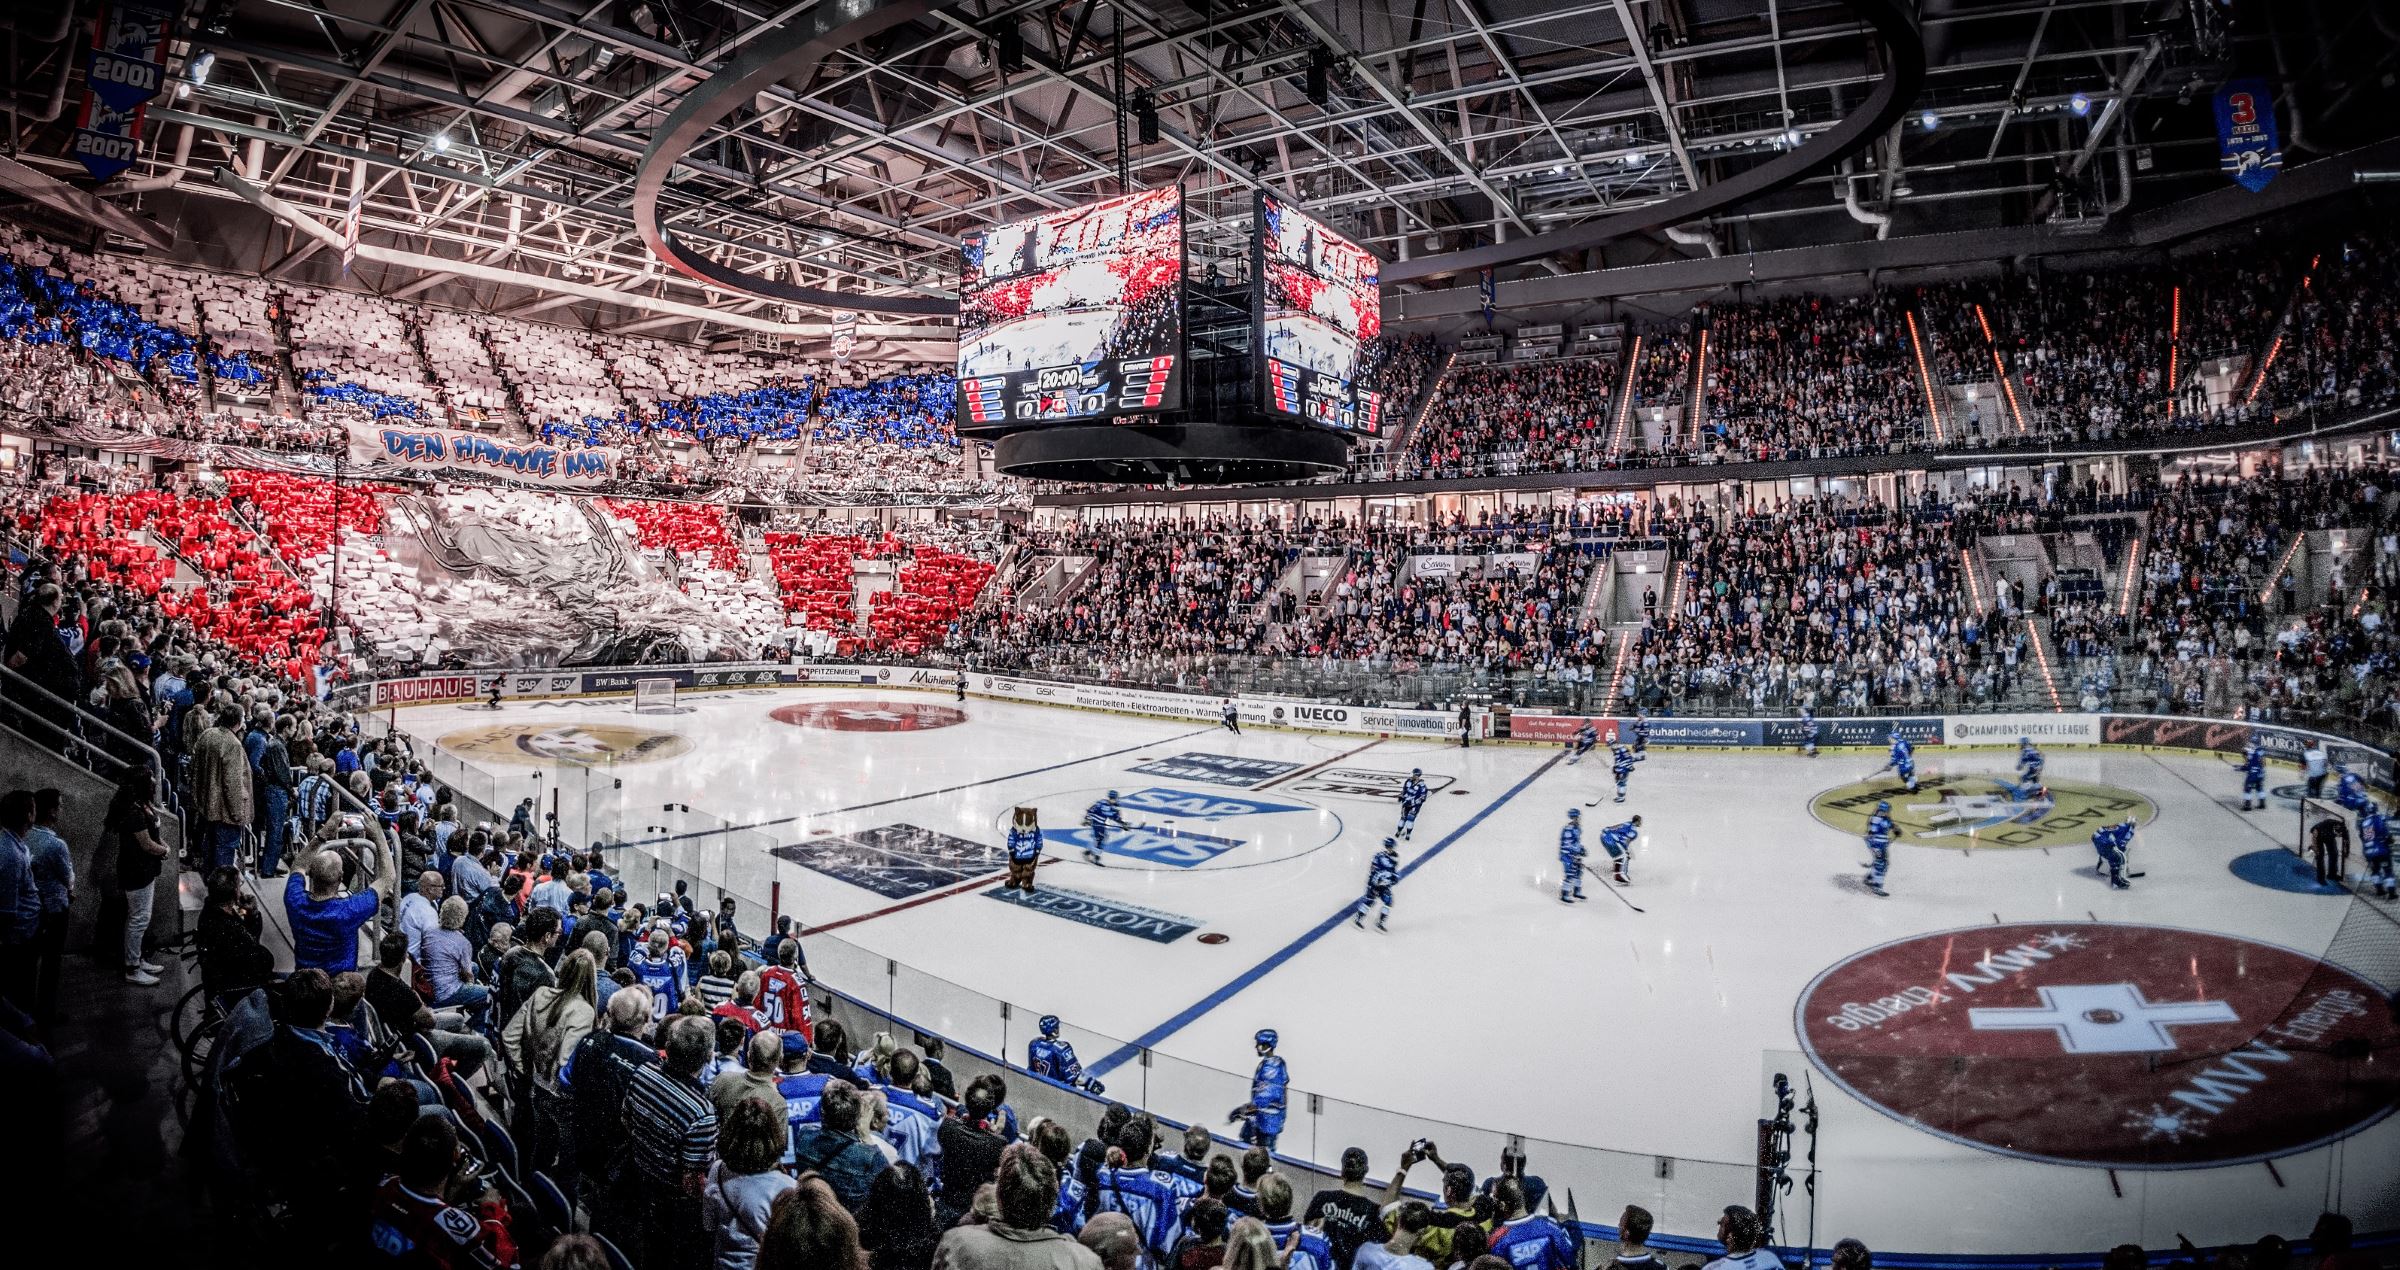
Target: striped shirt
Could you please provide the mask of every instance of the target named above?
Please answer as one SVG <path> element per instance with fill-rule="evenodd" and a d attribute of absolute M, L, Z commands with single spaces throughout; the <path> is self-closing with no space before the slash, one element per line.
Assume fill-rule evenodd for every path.
<path fill-rule="evenodd" d="M 714 1157 L 718 1125 L 716 1115 L 704 1089 L 693 1081 L 669 1073 L 663 1066 L 647 1066 L 633 1072 L 625 1088 L 624 1114 L 627 1160 L 648 1179 L 666 1185 L 677 1185 L 686 1174 L 705 1172 Z"/>

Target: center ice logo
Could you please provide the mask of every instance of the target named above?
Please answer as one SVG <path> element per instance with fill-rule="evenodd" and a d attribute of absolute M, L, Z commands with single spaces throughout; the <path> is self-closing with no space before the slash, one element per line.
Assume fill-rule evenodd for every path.
<path fill-rule="evenodd" d="M 1919 935 L 1856 954 L 1825 971 L 1801 993 L 1794 1020 L 1811 1062 L 1850 1093 L 1894 1118 L 1954 1142 L 2002 1154 L 2064 1164 L 2125 1169 L 2194 1169 L 2269 1159 L 2334 1142 L 2380 1121 L 2400 1098 L 2400 1075 L 2372 1059 L 2400 1043 L 2400 1033 L 2376 986 L 2341 966 L 2275 946 L 2212 933 L 2111 923 L 1991 925 Z"/>
<path fill-rule="evenodd" d="M 1176 868 L 1194 868 L 1248 843 L 1241 838 L 1183 828 L 1179 821 L 1201 821 L 1212 826 L 1241 817 L 1275 815 L 1316 810 L 1309 806 L 1206 791 L 1151 787 L 1124 794 L 1118 802 L 1127 826 L 1109 826 L 1103 852 Z M 1078 811 L 1074 827 L 1044 829 L 1044 842 L 1077 853 L 1092 846 L 1092 834 Z"/>
<path fill-rule="evenodd" d="M 1824 823 L 1851 835 L 1862 834 L 1877 802 L 1890 801 L 1897 841 L 1922 845 L 1970 848 L 2022 848 L 2088 845 L 2091 835 L 2101 827 L 2131 818 L 2144 824 L 2156 818 L 2156 806 L 2142 795 L 2116 787 L 2069 780 L 2047 780 L 2042 791 L 2020 796 L 2009 781 L 1989 774 L 1968 774 L 1925 779 L 1913 795 L 1887 775 L 1825 791 L 1812 799 L 1811 812 Z"/>

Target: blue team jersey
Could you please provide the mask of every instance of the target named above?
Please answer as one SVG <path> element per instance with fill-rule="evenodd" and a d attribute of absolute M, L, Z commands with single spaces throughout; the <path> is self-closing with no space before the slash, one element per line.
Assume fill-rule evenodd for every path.
<path fill-rule="evenodd" d="M 1429 794 L 1429 788 L 1421 779 L 1411 778 L 1400 788 L 1399 801 L 1404 813 L 1413 816 L 1423 805 Z"/>
<path fill-rule="evenodd" d="M 1575 742 L 1578 749 L 1587 750 L 1593 748 L 1597 741 L 1596 729 L 1590 724 L 1586 723 L 1576 733 Z"/>
<path fill-rule="evenodd" d="M 2039 776 L 2043 769 L 2045 761 L 2044 757 L 2038 749 L 2027 747 L 2021 750 L 2018 762 L 2021 771 L 2029 779 Z"/>
<path fill-rule="evenodd" d="M 1891 763 L 1896 767 L 1905 767 L 1913 764 L 1913 751 L 1909 742 L 1903 737 L 1896 736 L 1891 740 L 1890 753 Z"/>
<path fill-rule="evenodd" d="M 681 950 L 670 946 L 665 956 L 653 959 L 644 948 L 629 956 L 626 964 L 639 982 L 653 993 L 653 1018 L 663 1018 L 676 1012 L 681 1001 L 686 960 Z"/>
<path fill-rule="evenodd" d="M 1612 747 L 1612 773 L 1619 777 L 1628 776 L 1637 760 L 1629 750 L 1622 746 Z"/>
<path fill-rule="evenodd" d="M 1886 813 L 1875 813 L 1867 822 L 1865 833 L 1866 840 L 1871 847 L 1887 847 L 1895 831 L 1895 824 Z"/>
<path fill-rule="evenodd" d="M 1171 1251 L 1182 1220 L 1177 1193 L 1148 1168 L 1103 1168 L 1098 1171 L 1093 1188 L 1098 1212 L 1124 1212 L 1149 1249 L 1162 1257 Z"/>
<path fill-rule="evenodd" d="M 1300 1228 L 1298 1241 L 1285 1265 L 1285 1270 L 1336 1270 L 1330 1238 L 1317 1228 Z M 1267 1231 L 1275 1247 L 1280 1251 L 1290 1239 L 1298 1223 L 1294 1220 L 1281 1223 L 1267 1223 Z"/>
<path fill-rule="evenodd" d="M 1559 1225 L 1546 1217 L 1537 1215 L 1525 1217 L 1501 1227 L 1489 1237 L 1488 1252 L 1505 1260 L 1516 1270 L 1569 1270 L 1576 1265 L 1576 1249 L 1573 1241 Z"/>
<path fill-rule="evenodd" d="M 2368 803 L 2361 780 L 2355 773 L 2345 772 L 2341 776 L 2337 789 L 2337 804 L 2355 810 L 2363 807 Z"/>
<path fill-rule="evenodd" d="M 1638 836 L 1638 830 L 1629 822 L 1605 828 L 1601 832 L 1601 840 L 1603 845 L 1612 855 L 1621 854 L 1632 846 Z"/>
<path fill-rule="evenodd" d="M 2265 762 L 2262 750 L 2254 745 L 2245 750 L 2242 770 L 2247 779 L 2263 779 Z"/>
<path fill-rule="evenodd" d="M 2133 831 L 2125 825 L 2113 825 L 2104 827 L 2095 833 L 2093 840 L 2095 847 L 2104 854 L 2114 855 L 2122 852 L 2129 843 Z"/>
<path fill-rule="evenodd" d="M 1287 1103 L 1289 1077 L 1286 1062 L 1278 1056 L 1268 1055 L 1260 1060 L 1255 1070 L 1251 1090 L 1250 1105 L 1262 1112 L 1275 1112 L 1278 1128 L 1281 1114 Z"/>
<path fill-rule="evenodd" d="M 1118 806 L 1105 799 L 1097 801 L 1088 808 L 1084 818 L 1085 826 L 1097 835 L 1107 824 L 1124 825 L 1124 820 Z"/>
<path fill-rule="evenodd" d="M 1579 823 L 1570 822 L 1561 831 L 1559 842 L 1559 856 L 1562 861 L 1571 863 L 1580 861 L 1586 853 L 1582 841 L 1582 833 Z"/>
<path fill-rule="evenodd" d="M 1073 1084 L 1082 1080 L 1083 1072 L 1070 1042 L 1048 1038 L 1038 1038 L 1029 1045 L 1027 1067 L 1037 1075 L 1048 1077 L 1063 1083 Z"/>
<path fill-rule="evenodd" d="M 1012 860 L 1023 861 L 1038 857 L 1041 851 L 1041 836 L 1037 830 L 1012 828 L 1007 832 L 1006 849 Z"/>
<path fill-rule="evenodd" d="M 1803 708 L 1799 719 L 1800 725 L 1805 733 L 1812 734 L 1816 731 L 1817 721 L 1811 709 Z"/>
<path fill-rule="evenodd" d="M 1387 891 L 1398 882 L 1398 859 L 1389 852 L 1379 852 L 1371 863 L 1366 885 L 1369 891 Z"/>
<path fill-rule="evenodd" d="M 2380 858 L 2390 852 L 2390 839 L 2388 817 L 2379 811 L 2372 812 L 2361 818 L 2362 853 L 2369 858 Z"/>
<path fill-rule="evenodd" d="M 1649 737 L 1649 725 L 1646 717 L 1637 717 L 1631 728 L 1632 735 L 1637 744 L 1645 744 Z"/>
<path fill-rule="evenodd" d="M 913 1091 L 887 1086 L 883 1089 L 889 1109 L 889 1120 L 883 1136 L 896 1150 L 902 1162 L 912 1164 L 929 1176 L 939 1177 L 940 1148 L 938 1130 L 942 1115 L 938 1105 L 919 1098 Z"/>

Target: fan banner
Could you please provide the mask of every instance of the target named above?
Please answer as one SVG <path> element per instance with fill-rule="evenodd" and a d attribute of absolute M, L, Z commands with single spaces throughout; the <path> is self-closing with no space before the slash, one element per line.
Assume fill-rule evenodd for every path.
<path fill-rule="evenodd" d="M 513 443 L 471 433 L 354 422 L 348 426 L 350 460 L 363 466 L 396 469 L 403 473 L 427 476 L 469 474 L 491 476 L 541 488 L 566 489 L 601 485 L 616 478 L 620 458 L 615 450 L 604 448 L 563 449 L 549 445 Z"/>

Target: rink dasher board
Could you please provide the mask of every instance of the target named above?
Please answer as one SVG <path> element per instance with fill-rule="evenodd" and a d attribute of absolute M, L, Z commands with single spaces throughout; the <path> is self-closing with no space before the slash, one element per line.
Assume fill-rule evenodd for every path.
<path fill-rule="evenodd" d="M 1896 729 L 1917 745 L 1945 749 L 2011 748 L 2020 736 L 2059 748 L 2239 756 L 2254 735 L 2277 765 L 2299 768 L 2309 741 L 2324 741 L 2330 761 L 2362 766 L 2372 786 L 2394 788 L 2393 758 L 2387 751 L 2333 734 L 2282 724 L 2163 715 L 2018 713 L 1981 715 L 1829 716 L 1816 720 L 1820 752 L 1880 752 Z M 378 711 L 406 706 L 469 704 L 488 700 L 496 686 L 503 700 L 586 699 L 630 696 L 640 680 L 668 679 L 683 691 L 803 687 L 871 688 L 956 693 L 956 670 L 867 664 L 707 663 L 589 670 L 467 671 L 348 684 L 331 695 L 337 706 Z M 1222 722 L 1224 697 L 969 671 L 969 697 L 1209 724 Z M 1285 697 L 1246 695 L 1233 697 L 1242 725 L 1301 732 L 1449 741 L 1457 738 L 1456 712 L 1350 706 Z M 1804 739 L 1796 718 L 1650 717 L 1651 748 L 1731 751 L 1796 750 Z M 1487 743 L 1553 746 L 1569 741 L 1585 722 L 1629 741 L 1631 718 L 1512 711 L 1510 737 L 1492 737 L 1490 711 L 1476 710 L 1476 738 Z"/>

